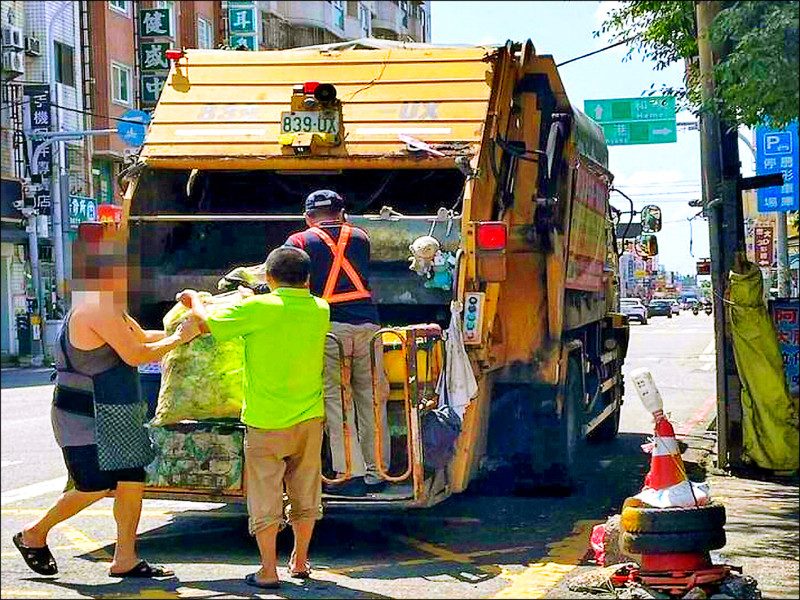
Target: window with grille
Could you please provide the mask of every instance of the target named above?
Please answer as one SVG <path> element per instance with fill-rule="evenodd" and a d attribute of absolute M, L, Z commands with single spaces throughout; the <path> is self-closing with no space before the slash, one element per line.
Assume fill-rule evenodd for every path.
<path fill-rule="evenodd" d="M 129 6 L 130 8 L 130 0 L 109 0 L 109 7 L 116 12 L 120 13 L 126 16 L 130 16 Z"/>
<path fill-rule="evenodd" d="M 55 59 L 56 81 L 63 84 L 71 87 L 75 87 L 74 54 L 74 49 L 70 46 L 59 42 L 55 42 Z"/>
<path fill-rule="evenodd" d="M 154 8 L 169 9 L 169 17 L 171 37 L 177 41 L 178 37 L 176 19 L 176 3 L 172 0 L 156 0 Z"/>
<path fill-rule="evenodd" d="M 197 47 L 203 49 L 209 49 L 214 47 L 214 38 L 212 26 L 210 21 L 201 17 L 198 17 L 197 28 Z"/>
<path fill-rule="evenodd" d="M 363 4 L 359 4 L 359 16 L 360 26 L 363 33 L 365 37 L 369 37 L 371 33 L 370 20 L 370 10 Z"/>
<path fill-rule="evenodd" d="M 333 9 L 333 17 L 332 21 L 339 29 L 344 29 L 344 6 L 342 0 L 331 0 L 331 5 Z"/>
<path fill-rule="evenodd" d="M 116 103 L 128 106 L 131 104 L 131 67 L 122 64 L 112 62 L 111 66 L 112 78 L 112 101 Z"/>

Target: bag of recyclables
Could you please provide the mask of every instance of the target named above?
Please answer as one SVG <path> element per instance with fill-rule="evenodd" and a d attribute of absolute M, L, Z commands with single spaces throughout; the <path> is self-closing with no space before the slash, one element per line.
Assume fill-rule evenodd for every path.
<path fill-rule="evenodd" d="M 151 422 L 154 427 L 177 423 L 183 420 L 238 419 L 242 409 L 244 394 L 244 341 L 239 337 L 223 343 L 218 342 L 210 335 L 202 335 L 189 343 L 172 350 L 162 358 L 161 368 L 162 376 L 155 416 Z M 241 298 L 237 291 L 213 296 L 201 291 L 201 296 L 210 312 L 236 304 Z M 188 316 L 189 310 L 179 302 L 163 318 L 164 329 L 168 335 L 173 333 L 180 322 Z"/>

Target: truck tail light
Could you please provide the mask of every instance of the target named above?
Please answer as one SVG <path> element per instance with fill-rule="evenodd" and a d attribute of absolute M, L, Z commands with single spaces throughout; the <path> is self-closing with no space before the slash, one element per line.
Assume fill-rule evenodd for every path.
<path fill-rule="evenodd" d="M 305 94 L 312 95 L 320 84 L 316 81 L 311 81 L 303 83 L 303 93 Z"/>
<path fill-rule="evenodd" d="M 166 58 L 171 61 L 178 60 L 184 56 L 184 53 L 182 49 L 168 49 L 165 53 Z"/>
<path fill-rule="evenodd" d="M 496 221 L 492 222 L 478 222 L 476 239 L 478 249 L 483 250 L 501 250 L 505 248 L 507 243 L 507 232 L 505 223 Z"/>

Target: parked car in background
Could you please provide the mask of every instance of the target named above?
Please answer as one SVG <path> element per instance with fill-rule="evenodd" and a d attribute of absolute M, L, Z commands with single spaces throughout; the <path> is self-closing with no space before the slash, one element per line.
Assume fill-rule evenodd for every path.
<path fill-rule="evenodd" d="M 677 300 L 673 300 L 671 304 L 671 308 L 672 314 L 680 314 L 680 304 Z"/>
<path fill-rule="evenodd" d="M 647 307 L 647 317 L 656 316 L 667 316 L 668 318 L 672 318 L 672 311 L 671 307 L 672 301 L 664 299 L 655 299 L 650 301 Z"/>
<path fill-rule="evenodd" d="M 623 298 L 620 300 L 621 310 L 622 314 L 628 316 L 629 320 L 636 320 L 643 325 L 647 324 L 648 320 L 647 308 L 645 306 L 639 298 Z"/>

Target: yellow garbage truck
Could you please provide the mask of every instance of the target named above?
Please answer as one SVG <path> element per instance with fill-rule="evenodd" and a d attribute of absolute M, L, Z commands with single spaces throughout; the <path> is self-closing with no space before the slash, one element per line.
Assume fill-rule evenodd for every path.
<path fill-rule="evenodd" d="M 612 180 L 603 130 L 570 103 L 552 56 L 537 54 L 531 41 L 494 46 L 458 47 L 364 41 L 273 51 L 173 50 L 172 64 L 137 161 L 120 176 L 125 185 L 123 217 L 129 239 L 131 313 L 147 327 L 158 327 L 182 288 L 216 291 L 220 275 L 239 265 L 253 265 L 303 227 L 303 200 L 310 191 L 329 187 L 346 198 L 348 221 L 367 230 L 372 240 L 371 287 L 383 329 L 373 340 L 373 353 L 382 352 L 391 390 L 386 406 L 389 428 L 372 433 L 390 437 L 385 491 L 360 498 L 323 497 L 329 506 L 402 508 L 431 506 L 481 480 L 511 491 L 542 485 L 569 486 L 583 443 L 615 437 L 623 394 L 622 367 L 630 335 L 626 318 L 618 310 L 618 258 L 609 192 Z M 215 484 L 213 456 L 191 477 L 148 484 L 148 497 L 238 501 L 247 483 Z M 443 446 L 430 425 L 449 395 L 458 420 L 454 444 Z M 200 423 L 183 422 L 175 435 L 189 435 Z M 461 395 L 442 394 L 441 374 Z M 213 435 L 240 435 L 235 426 L 225 425 Z"/>

